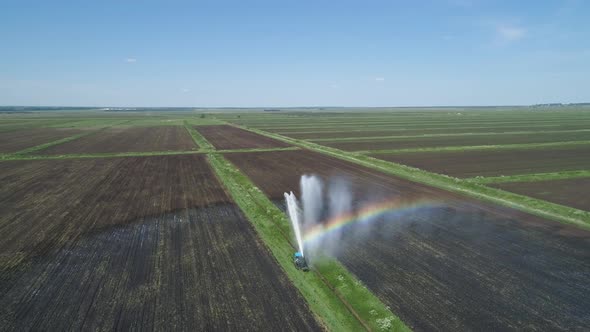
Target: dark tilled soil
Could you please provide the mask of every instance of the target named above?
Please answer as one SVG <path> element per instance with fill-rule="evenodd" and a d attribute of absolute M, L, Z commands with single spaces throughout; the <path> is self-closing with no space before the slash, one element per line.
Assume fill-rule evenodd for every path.
<path fill-rule="evenodd" d="M 185 128 L 181 126 L 161 126 L 159 127 L 131 127 L 109 128 L 87 136 L 66 143 L 53 146 L 38 152 L 39 154 L 50 155 L 73 154 L 108 153 L 133 152 L 170 151 L 196 150 L 198 148 Z"/>
<path fill-rule="evenodd" d="M 287 131 L 278 131 L 279 134 L 294 138 L 303 139 L 326 138 L 339 138 L 362 137 L 415 135 L 416 136 L 427 134 L 446 134 L 469 133 L 490 133 L 503 132 L 526 131 L 537 131 L 541 133 L 546 130 L 587 129 L 587 126 L 562 126 L 556 125 L 553 127 L 537 127 L 525 126 L 503 127 L 486 127 L 484 123 L 480 126 L 453 128 L 431 128 L 427 127 L 419 129 L 409 128 L 403 128 L 384 130 L 379 129 L 360 131 L 346 131 L 346 128 L 339 131 L 337 125 L 334 128 L 314 131 L 315 130 L 298 130 L 293 132 Z"/>
<path fill-rule="evenodd" d="M 202 135 L 217 149 L 231 149 L 254 148 L 265 148 L 286 147 L 290 146 L 288 144 L 263 136 L 241 129 L 226 125 L 215 125 L 211 126 L 198 126 L 194 128 Z"/>
<path fill-rule="evenodd" d="M 417 331 L 459 331 L 540 330 L 549 331 L 588 330 L 590 324 L 590 232 L 539 218 L 513 210 L 480 202 L 426 186 L 410 182 L 359 166 L 308 151 L 285 151 L 281 152 L 228 154 L 228 158 L 249 176 L 265 193 L 278 202 L 282 199 L 282 192 L 292 190 L 298 192 L 300 175 L 312 172 L 323 177 L 327 183 L 336 176 L 350 182 L 354 198 L 354 205 L 361 206 L 369 197 L 376 201 L 393 196 L 409 203 L 419 200 L 432 202 L 416 208 L 386 215 L 368 225 L 347 227 L 341 234 L 336 254 L 346 267 L 355 274 L 405 322 Z"/>
<path fill-rule="evenodd" d="M 525 195 L 568 206 L 588 211 L 590 211 L 590 178 L 582 178 L 580 179 L 571 179 L 553 180 L 529 182 L 516 182 L 506 183 L 488 184 L 490 186 L 516 193 Z"/>
<path fill-rule="evenodd" d="M 464 178 L 479 176 L 494 176 L 578 170 L 590 169 L 590 145 L 581 147 L 555 148 L 520 150 L 514 150 L 450 152 L 436 152 L 389 154 L 376 154 L 371 156 L 381 159 L 411 166 L 433 172 Z"/>
<path fill-rule="evenodd" d="M 274 260 L 241 212 L 231 201 L 215 177 L 203 156 L 184 155 L 160 157 L 0 162 L 0 279 L 0 330 L 185 330 L 189 331 L 232 330 L 320 330 L 319 326 L 303 299 Z"/>
<path fill-rule="evenodd" d="M 386 149 L 426 148 L 433 147 L 460 146 L 491 145 L 516 144 L 533 143 L 543 143 L 586 140 L 590 139 L 590 132 L 554 133 L 544 133 L 540 132 L 533 134 L 473 135 L 459 136 L 423 137 L 402 138 L 370 141 L 365 140 L 341 142 L 319 142 L 323 145 L 347 151 L 375 150 Z"/>
<path fill-rule="evenodd" d="M 35 128 L 37 129 L 23 129 L 11 131 L 0 132 L 0 153 L 12 153 L 39 145 L 62 139 L 68 137 L 76 135 L 82 132 L 81 130 L 73 129 Z"/>

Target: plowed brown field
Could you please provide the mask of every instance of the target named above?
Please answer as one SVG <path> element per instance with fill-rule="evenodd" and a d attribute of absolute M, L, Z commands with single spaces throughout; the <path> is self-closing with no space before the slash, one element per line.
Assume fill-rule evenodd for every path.
<path fill-rule="evenodd" d="M 590 169 L 590 145 L 581 147 L 555 148 L 520 150 L 497 150 L 454 152 L 436 152 L 389 154 L 377 154 L 371 155 L 377 158 L 411 166 L 433 172 L 464 178 L 479 176 L 494 176 L 579 170 Z"/>
<path fill-rule="evenodd" d="M 319 144 L 347 151 L 377 150 L 386 149 L 428 148 L 433 147 L 460 146 L 487 145 L 520 144 L 560 142 L 590 140 L 590 131 L 588 132 L 553 133 L 517 134 L 485 135 L 448 136 L 436 137 L 417 137 L 392 139 L 366 140 L 339 142 L 322 142 Z"/>
<path fill-rule="evenodd" d="M 397 197 L 407 201 L 426 200 L 432 203 L 408 211 L 388 214 L 366 226 L 358 224 L 344 229 L 336 254 L 346 267 L 354 273 L 404 321 L 418 331 L 441 330 L 455 331 L 468 330 L 584 330 L 590 328 L 590 255 L 590 232 L 535 217 L 513 210 L 487 204 L 440 190 L 400 179 L 363 167 L 308 151 L 285 151 L 279 152 L 226 154 L 227 158 L 243 171 L 268 195 L 280 205 L 283 192 L 291 190 L 298 191 L 300 175 L 313 172 L 327 179 L 332 176 L 349 179 L 356 197 L 353 205 L 358 206 L 368 198 L 379 199 Z"/>
<path fill-rule="evenodd" d="M 288 144 L 244 130 L 227 125 L 214 125 L 212 126 L 198 126 L 194 128 L 202 135 L 217 149 L 231 149 L 254 148 L 265 148 L 286 147 L 290 146 Z"/>
<path fill-rule="evenodd" d="M 71 154 L 98 153 L 137 152 L 162 151 L 171 151 L 194 150 L 198 148 L 185 128 L 180 126 L 163 126 L 159 127 L 132 127 L 110 128 L 85 137 L 39 151 L 40 154 L 52 155 Z"/>
<path fill-rule="evenodd" d="M 68 137 L 73 136 L 82 132 L 81 130 L 73 129 L 36 128 L 38 129 L 24 129 L 13 131 L 0 132 L 0 153 L 13 153 L 28 148 L 47 143 Z"/>
<path fill-rule="evenodd" d="M 412 135 L 417 136 L 427 134 L 446 134 L 469 133 L 489 133 L 504 132 L 527 131 L 537 131 L 541 133 L 545 130 L 587 129 L 587 126 L 580 125 L 576 126 L 567 126 L 543 127 L 537 128 L 529 126 L 519 126 L 504 128 L 475 126 L 477 127 L 445 128 L 427 127 L 419 129 L 409 128 L 403 128 L 383 130 L 379 129 L 369 129 L 362 131 L 347 131 L 341 128 L 340 130 L 337 125 L 333 128 L 321 130 L 314 130 L 296 129 L 296 131 L 268 130 L 286 136 L 299 139 L 336 138 L 367 137 L 384 136 L 391 136 Z"/>
<path fill-rule="evenodd" d="M 0 162 L 0 302 L 0 330 L 240 330 L 295 331 L 320 329 L 305 302 L 276 263 L 238 208 L 232 203 L 202 156 L 184 155 L 160 157 Z"/>
<path fill-rule="evenodd" d="M 516 193 L 521 194 L 564 205 L 588 211 L 590 211 L 590 179 L 585 178 L 579 179 L 567 179 L 529 182 L 510 182 L 506 183 L 488 184 L 490 186 Z"/>

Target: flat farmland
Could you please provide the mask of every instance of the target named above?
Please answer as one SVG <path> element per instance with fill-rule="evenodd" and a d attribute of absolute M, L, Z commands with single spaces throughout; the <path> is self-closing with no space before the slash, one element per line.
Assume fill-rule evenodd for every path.
<path fill-rule="evenodd" d="M 590 211 L 590 178 L 579 178 L 577 179 L 566 179 L 528 182 L 514 182 L 487 184 L 490 186 L 519 194 L 537 198 L 551 202 L 577 208 L 583 210 Z"/>
<path fill-rule="evenodd" d="M 43 120 L 39 121 L 29 120 L 20 120 L 0 117 L 0 132 L 10 131 L 14 131 L 26 129 L 32 129 L 45 127 L 49 126 L 53 123 L 63 123 L 63 120 Z"/>
<path fill-rule="evenodd" d="M 333 112 L 327 111 L 321 112 L 284 112 L 269 114 L 244 113 L 231 115 L 218 114 L 220 118 L 245 125 L 267 126 L 284 124 L 291 125 L 310 125 L 309 120 L 313 120 L 312 124 L 366 122 L 366 123 L 385 122 L 408 123 L 442 123 L 446 122 L 465 123 L 481 122 L 494 123 L 522 122 L 531 121 L 539 123 L 545 122 L 590 120 L 590 115 L 584 111 L 588 109 L 583 107 L 563 108 L 557 108 L 541 110 L 524 107 L 516 107 L 502 110 L 498 108 L 485 110 L 477 107 L 469 107 L 444 110 L 431 108 L 397 110 L 393 109 L 381 110 L 374 108 L 359 109 L 359 112 Z"/>
<path fill-rule="evenodd" d="M 590 131 L 578 131 L 574 132 L 544 133 L 543 132 L 518 134 L 466 135 L 448 136 L 406 137 L 391 139 L 360 140 L 354 141 L 332 141 L 318 142 L 319 144 L 347 151 L 377 150 L 396 149 L 428 148 L 435 147 L 458 146 L 493 145 L 536 143 L 579 141 L 590 140 Z"/>
<path fill-rule="evenodd" d="M 461 178 L 466 178 L 478 176 L 493 176 L 580 170 L 590 169 L 590 146 L 577 147 L 530 149 L 497 150 L 438 152 L 425 152 L 390 154 L 376 154 L 370 155 L 376 158 L 415 167 L 432 172 L 439 173 Z"/>
<path fill-rule="evenodd" d="M 24 149 L 47 143 L 82 133 L 82 130 L 72 129 L 42 128 L 31 128 L 29 129 L 22 129 L 10 131 L 0 132 L 0 153 L 10 153 L 17 152 Z"/>
<path fill-rule="evenodd" d="M 293 190 L 298 193 L 300 175 L 314 173 L 327 180 L 333 177 L 350 180 L 355 199 L 352 204 L 359 207 L 366 198 L 380 199 L 395 197 L 402 200 L 426 200 L 437 203 L 415 209 L 403 215 L 386 215 L 361 231 L 352 226 L 343 231 L 337 256 L 342 263 L 361 280 L 408 325 L 418 331 L 441 330 L 584 330 L 590 328 L 590 314 L 587 309 L 590 305 L 590 232 L 539 218 L 513 210 L 484 203 L 381 173 L 377 171 L 309 151 L 283 151 L 273 152 L 225 154 L 227 158 L 241 170 L 272 199 L 280 205 L 285 191 Z"/>
<path fill-rule="evenodd" d="M 56 145 L 40 151 L 37 153 L 45 155 L 80 154 L 104 153 L 140 152 L 163 151 L 174 151 L 195 150 L 198 148 L 185 128 L 181 126 L 161 126 L 157 127 L 114 127 L 99 131 L 94 134 L 62 144 Z"/>
<path fill-rule="evenodd" d="M 238 124 L 301 139 L 326 138 L 345 138 L 378 136 L 465 133 L 532 131 L 554 131 L 590 129 L 590 113 L 575 109 L 549 110 L 539 110 L 523 107 L 507 109 L 496 108 L 487 110 L 480 108 L 465 108 L 429 110 L 422 109 L 392 110 L 385 112 L 378 112 L 374 109 L 361 112 L 319 112 L 315 113 L 295 112 L 266 114 L 219 115 L 223 119 Z"/>
<path fill-rule="evenodd" d="M 178 155 L 172 156 L 24 161 L 0 161 L 0 236 L 0 330 L 290 330 L 295 331 L 320 329 L 305 302 L 258 238 L 255 231 L 220 185 L 204 157 L 199 155 Z"/>
<path fill-rule="evenodd" d="M 500 115 L 494 115 L 498 118 L 493 119 L 477 118 L 472 118 L 467 121 L 459 117 L 450 116 L 444 119 L 435 121 L 424 117 L 415 119 L 410 121 L 392 116 L 371 120 L 364 118 L 358 118 L 345 121 L 320 121 L 311 117 L 304 119 L 299 123 L 288 120 L 276 123 L 258 124 L 246 123 L 248 126 L 276 131 L 292 131 L 315 130 L 319 131 L 326 130 L 332 130 L 336 128 L 349 129 L 404 129 L 439 128 L 486 127 L 506 128 L 529 125 L 533 127 L 578 126 L 590 124 L 590 119 L 586 118 L 576 118 L 572 119 L 564 118 L 538 119 L 533 116 L 522 118 L 510 119 L 512 118 L 500 119 Z"/>
<path fill-rule="evenodd" d="M 423 131 L 436 130 L 452 132 L 454 131 L 461 132 L 471 132 L 476 129 L 485 128 L 492 128 L 494 132 L 513 131 L 527 127 L 527 123 L 498 123 L 476 122 L 467 124 L 463 124 L 451 122 L 447 123 L 418 123 L 414 124 L 394 123 L 383 122 L 374 124 L 367 124 L 359 120 L 358 122 L 346 123 L 338 123 L 323 125 L 314 125 L 288 126 L 284 124 L 277 126 L 249 126 L 259 129 L 271 132 L 285 134 L 301 132 L 319 132 L 342 131 L 390 131 L 403 130 L 419 132 Z M 589 121 L 581 121 L 579 122 L 554 122 L 532 123 L 528 124 L 529 130 L 540 129 L 552 130 L 569 129 L 588 129 L 590 125 Z"/>
<path fill-rule="evenodd" d="M 202 135 L 217 149 L 223 150 L 228 149 L 259 148 L 273 148 L 288 147 L 288 144 L 270 138 L 255 134 L 245 130 L 226 125 L 213 125 L 211 126 L 198 126 L 194 128 Z"/>
<path fill-rule="evenodd" d="M 543 132 L 549 130 L 553 131 L 557 130 L 561 131 L 566 130 L 581 130 L 588 129 L 588 125 L 575 125 L 559 126 L 561 125 L 535 127 L 531 126 L 519 125 L 518 126 L 492 127 L 481 126 L 452 128 L 425 127 L 420 129 L 402 128 L 397 128 L 384 130 L 382 129 L 360 129 L 346 130 L 335 128 L 320 130 L 311 130 L 307 131 L 298 129 L 293 131 L 277 131 L 279 134 L 293 138 L 309 140 L 321 139 L 355 138 L 389 136 L 411 136 L 445 134 L 464 134 L 469 133 L 478 134 L 489 133 L 526 132 Z"/>

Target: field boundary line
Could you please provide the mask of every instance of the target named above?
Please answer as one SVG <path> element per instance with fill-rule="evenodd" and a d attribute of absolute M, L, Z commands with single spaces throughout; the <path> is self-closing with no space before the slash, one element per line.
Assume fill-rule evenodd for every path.
<path fill-rule="evenodd" d="M 359 321 L 347 321 L 348 309 L 343 313 L 342 302 L 321 304 L 314 302 L 311 296 L 321 293 L 326 301 L 333 295 L 326 293 L 326 289 L 315 280 L 309 278 L 309 276 L 296 269 L 288 259 L 293 251 L 291 243 L 280 229 L 274 235 L 270 233 L 276 226 L 271 213 L 277 219 L 283 212 L 275 208 L 264 209 L 259 203 L 262 193 L 259 189 L 252 184 L 247 187 L 241 185 L 236 177 L 240 176 L 245 181 L 243 174 L 233 167 L 231 163 L 218 154 L 208 154 L 208 160 L 217 176 L 232 198 L 240 208 L 254 227 L 258 235 L 265 244 L 277 262 L 285 272 L 293 284 L 305 298 L 310 308 L 323 324 L 330 330 L 350 329 L 351 327 L 362 328 Z M 330 306 L 329 312 L 324 310 Z M 280 235 L 281 239 L 276 238 Z M 335 315 L 342 317 L 333 317 Z"/>
<path fill-rule="evenodd" d="M 206 151 L 202 150 L 158 151 L 134 152 L 99 153 L 75 154 L 47 155 L 26 154 L 20 155 L 21 154 L 0 153 L 0 161 L 17 160 L 47 160 L 70 159 L 93 158 L 97 159 L 102 158 L 144 157 L 157 156 L 187 155 L 188 154 L 198 154 L 217 153 L 221 154 L 228 153 L 252 153 L 261 152 L 284 151 L 300 150 L 302 148 L 296 147 L 288 147 L 284 148 L 252 149 L 242 149 L 220 150 Z"/>
<path fill-rule="evenodd" d="M 34 155 L 0 154 L 0 160 L 47 160 L 70 159 L 80 159 L 84 158 L 89 159 L 114 158 L 131 157 L 140 157 L 161 156 L 176 155 L 199 154 L 204 154 L 207 152 L 199 151 L 155 151 L 153 152 L 132 152 L 110 153 L 82 154 L 73 154 L 51 155 Z"/>
<path fill-rule="evenodd" d="M 375 154 L 398 154 L 411 153 L 434 152 L 446 152 L 469 151 L 486 151 L 490 150 L 493 151 L 508 150 L 529 149 L 542 149 L 554 147 L 570 147 L 590 145 L 590 140 L 582 140 L 580 141 L 566 141 L 560 142 L 538 143 L 507 144 L 497 145 L 487 145 L 465 146 L 453 146 L 441 147 L 419 148 L 397 149 L 367 150 L 354 151 L 353 153 L 360 155 Z"/>
<path fill-rule="evenodd" d="M 185 128 L 188 132 L 197 146 L 199 150 L 206 151 L 210 151 L 215 150 L 215 147 L 208 142 L 198 131 L 191 126 L 187 120 L 184 120 L 183 123 Z"/>
<path fill-rule="evenodd" d="M 428 172 L 417 168 L 378 159 L 368 156 L 357 154 L 319 145 L 311 142 L 302 141 L 263 131 L 232 124 L 231 125 L 295 145 L 374 169 L 412 181 L 428 185 L 449 191 L 462 194 L 485 201 L 495 203 L 556 221 L 576 225 L 590 230 L 590 212 L 585 211 L 505 191 L 441 174 Z"/>
<path fill-rule="evenodd" d="M 292 282 L 299 290 L 312 310 L 329 329 L 334 331 L 347 330 L 380 330 L 409 331 L 408 327 L 396 316 L 352 274 L 336 260 L 324 258 L 313 264 L 312 269 L 313 273 L 305 273 L 296 269 L 291 259 L 294 250 L 293 243 L 286 235 L 293 239 L 292 230 L 284 212 L 274 205 L 266 195 L 252 183 L 250 179 L 219 153 L 208 153 L 208 159 L 220 181 L 253 225 L 261 239 Z"/>
<path fill-rule="evenodd" d="M 535 173 L 515 175 L 486 177 L 480 176 L 464 179 L 464 180 L 475 183 L 482 184 L 507 183 L 512 182 L 534 182 L 554 180 L 571 179 L 586 178 L 590 177 L 590 170 L 577 170 L 575 171 L 549 172 L 545 173 Z"/>
<path fill-rule="evenodd" d="M 482 132 L 452 133 L 429 134 L 415 135 L 403 135 L 381 136 L 348 137 L 334 138 L 307 138 L 304 140 L 315 142 L 347 142 L 366 141 L 393 140 L 398 139 L 425 138 L 448 137 L 477 136 L 491 136 L 514 135 L 539 134 L 564 133 L 590 132 L 590 129 L 579 129 L 577 130 L 566 130 L 544 131 L 523 131 L 501 132 Z"/>
<path fill-rule="evenodd" d="M 287 147 L 265 148 L 257 148 L 237 149 L 217 150 L 213 152 L 220 153 L 231 153 L 252 152 L 263 152 L 284 151 L 288 151 L 299 150 L 302 148 L 295 146 L 289 146 L 291 147 Z"/>

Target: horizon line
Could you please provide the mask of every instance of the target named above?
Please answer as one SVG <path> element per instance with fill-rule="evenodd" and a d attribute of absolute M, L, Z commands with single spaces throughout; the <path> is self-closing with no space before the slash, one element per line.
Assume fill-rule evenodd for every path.
<path fill-rule="evenodd" d="M 422 105 L 400 106 L 357 106 L 314 105 L 284 106 L 107 106 L 85 105 L 0 105 L 0 108 L 34 108 L 38 109 L 49 108 L 81 108 L 91 110 L 111 110 L 156 109 L 266 109 L 270 110 L 277 109 L 311 109 L 334 108 L 374 108 L 372 109 L 383 108 L 494 108 L 517 107 L 570 106 L 590 106 L 590 102 L 573 102 L 569 103 L 549 103 L 527 104 L 508 104 L 486 105 Z"/>

